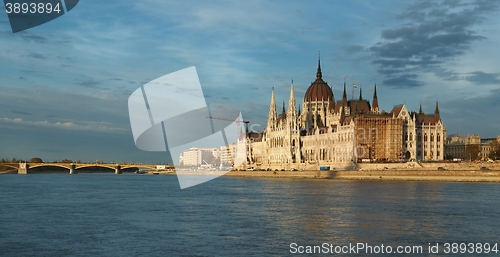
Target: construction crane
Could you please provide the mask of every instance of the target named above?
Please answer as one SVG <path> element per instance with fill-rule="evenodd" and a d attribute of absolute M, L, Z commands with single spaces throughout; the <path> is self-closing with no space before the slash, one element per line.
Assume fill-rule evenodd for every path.
<path fill-rule="evenodd" d="M 251 121 L 249 120 L 234 120 L 226 118 L 221 117 L 207 116 L 206 118 L 221 120 L 229 121 L 233 121 L 237 123 L 238 129 L 238 138 L 241 139 L 241 134 L 242 136 L 241 129 L 241 124 L 242 122 L 246 124 L 246 125 Z M 246 127 L 246 132 L 248 129 L 248 127 Z"/>
<path fill-rule="evenodd" d="M 251 121 L 247 120 L 239 120 L 241 119 L 235 120 L 222 117 L 207 116 L 206 118 L 213 119 L 229 121 L 233 121 L 237 123 L 238 136 L 238 140 L 239 139 L 243 138 L 240 136 L 242 135 L 241 130 L 241 124 L 242 122 L 246 124 L 246 125 Z M 232 167 L 233 165 L 234 167 L 234 160 L 232 156 L 229 144 L 228 142 L 226 145 L 226 151 L 230 161 Z M 225 138 L 225 133 L 223 129 L 222 132 L 224 135 Z M 248 127 L 246 127 L 246 131 L 248 131 Z"/>

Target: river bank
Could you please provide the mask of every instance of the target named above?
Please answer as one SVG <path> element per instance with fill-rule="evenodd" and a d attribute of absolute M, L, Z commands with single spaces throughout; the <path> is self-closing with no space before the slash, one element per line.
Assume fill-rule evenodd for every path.
<path fill-rule="evenodd" d="M 500 183 L 500 171 L 445 171 L 392 171 L 386 171 L 376 170 L 370 171 L 364 170 L 366 171 L 232 171 L 225 174 L 223 176 L 242 177 L 254 177 L 277 178 L 290 178 L 323 179 L 354 180 L 387 180 L 410 181 L 443 181 L 466 182 L 493 182 Z"/>
<path fill-rule="evenodd" d="M 359 164 L 356 170 L 331 170 L 327 171 L 313 170 L 291 171 L 230 171 L 223 176 L 244 177 L 288 178 L 328 179 L 351 180 L 388 180 L 411 181 L 443 181 L 466 182 L 493 182 L 500 183 L 500 165 L 497 163 L 395 163 L 377 164 L 368 163 L 364 164 Z"/>

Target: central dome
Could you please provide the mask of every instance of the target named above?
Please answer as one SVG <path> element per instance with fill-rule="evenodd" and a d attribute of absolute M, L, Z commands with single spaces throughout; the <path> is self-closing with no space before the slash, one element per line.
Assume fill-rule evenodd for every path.
<path fill-rule="evenodd" d="M 316 76 L 316 80 L 310 85 L 305 94 L 304 100 L 305 102 L 320 101 L 328 101 L 333 100 L 333 94 L 332 90 L 324 80 L 323 82 L 320 64 L 320 60 L 318 60 L 318 68 Z"/>

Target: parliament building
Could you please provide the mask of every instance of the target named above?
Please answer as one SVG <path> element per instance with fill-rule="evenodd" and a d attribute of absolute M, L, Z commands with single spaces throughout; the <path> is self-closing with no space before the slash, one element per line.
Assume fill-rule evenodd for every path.
<path fill-rule="evenodd" d="M 287 110 L 283 104 L 283 109 L 278 114 L 273 87 L 267 125 L 263 133 L 247 132 L 247 163 L 243 164 L 244 168 L 281 170 L 324 169 L 347 169 L 356 167 L 356 163 L 365 162 L 391 162 L 417 160 L 443 160 L 446 131 L 445 127 L 441 120 L 437 101 L 434 114 L 425 114 L 420 106 L 419 112 L 410 112 L 404 104 L 396 106 L 389 112 L 384 111 L 379 108 L 376 85 L 371 103 L 363 98 L 361 88 L 358 99 L 347 100 L 345 81 L 341 99 L 336 99 L 331 88 L 322 78 L 321 63 L 318 59 L 316 79 L 308 88 L 303 99 L 301 107 L 297 109 L 293 81 L 290 90 L 290 96 Z"/>

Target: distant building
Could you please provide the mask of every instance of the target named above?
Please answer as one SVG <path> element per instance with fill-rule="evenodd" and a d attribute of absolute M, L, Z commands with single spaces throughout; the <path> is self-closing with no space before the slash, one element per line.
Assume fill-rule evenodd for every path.
<path fill-rule="evenodd" d="M 237 147 L 237 142 L 230 144 L 227 146 L 222 146 L 219 148 L 220 160 L 221 165 L 230 166 L 235 162 L 233 161 L 237 158 L 237 154 L 242 154 L 244 158 L 246 156 L 242 153 L 238 153 L 238 151 L 240 151 L 245 150 L 245 149 L 241 147 Z M 230 152 L 227 151 L 229 150 Z"/>
<path fill-rule="evenodd" d="M 215 160 L 219 158 L 220 158 L 219 149 L 215 148 L 189 148 L 189 149 L 183 152 L 180 156 L 180 165 L 187 166 L 199 166 L 205 164 L 214 164 Z"/>
<path fill-rule="evenodd" d="M 248 145 L 248 161 L 246 166 L 263 169 L 300 169 L 304 168 L 315 169 L 324 166 L 338 167 L 343 168 L 353 166 L 356 162 L 371 161 L 394 161 L 415 159 L 420 160 L 443 160 L 444 154 L 444 140 L 446 136 L 446 129 L 441 119 L 437 102 L 434 113 L 429 115 L 424 113 L 420 105 L 420 112 L 409 112 L 404 104 L 396 106 L 388 113 L 379 109 L 376 84 L 374 88 L 373 102 L 363 99 L 361 88 L 358 100 L 348 100 L 345 82 L 342 98 L 337 101 L 330 86 L 323 80 L 320 61 L 318 60 L 316 79 L 309 87 L 306 92 L 301 107 L 297 111 L 293 81 L 291 87 L 287 112 L 284 103 L 281 115 L 277 114 L 274 89 L 272 91 L 267 126 L 264 132 L 258 133 L 247 133 Z"/>
<path fill-rule="evenodd" d="M 447 159 L 454 159 L 456 158 L 466 160 L 472 160 L 485 159 L 489 158 L 491 152 L 495 150 L 493 146 L 495 142 L 500 142 L 500 135 L 496 138 L 481 138 L 479 134 L 468 135 L 466 136 L 461 136 L 457 134 L 447 138 L 445 145 L 445 155 Z"/>

